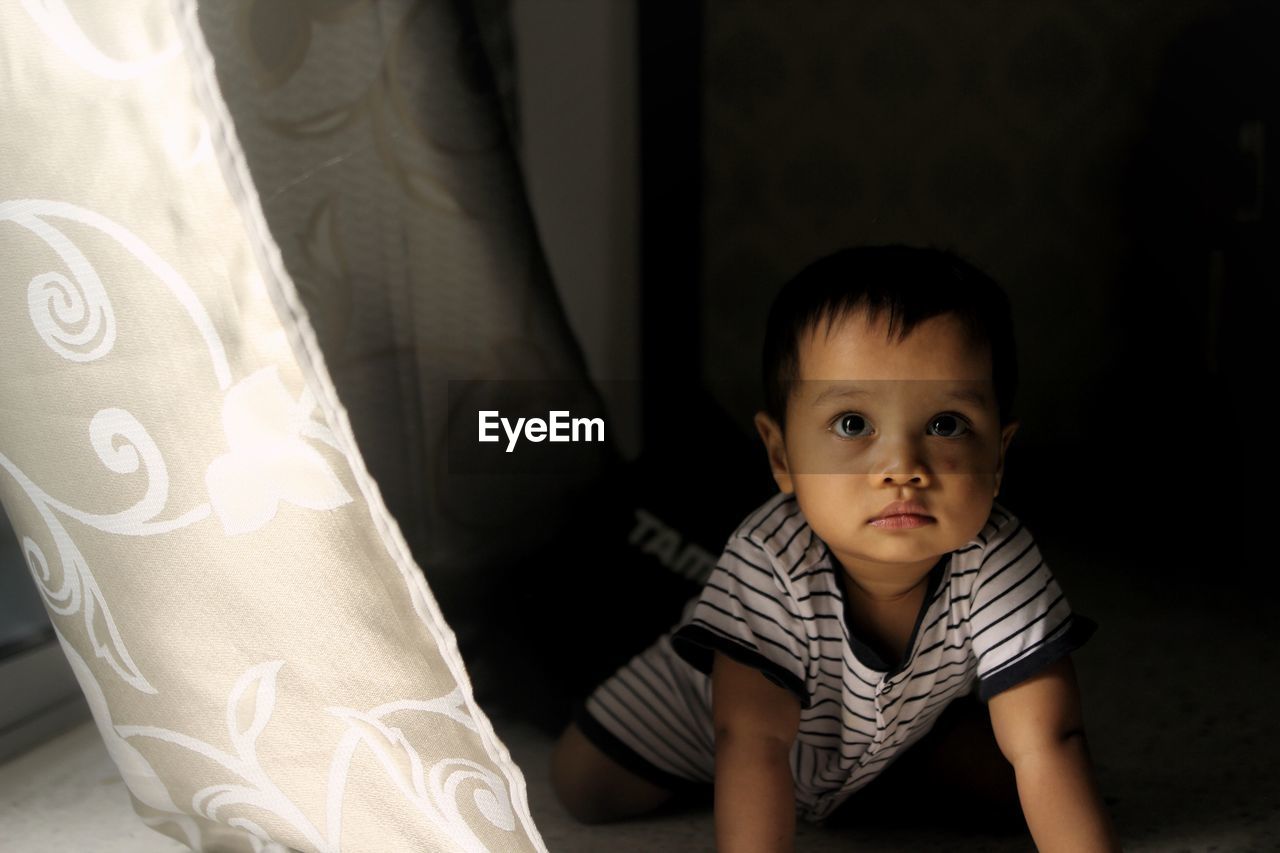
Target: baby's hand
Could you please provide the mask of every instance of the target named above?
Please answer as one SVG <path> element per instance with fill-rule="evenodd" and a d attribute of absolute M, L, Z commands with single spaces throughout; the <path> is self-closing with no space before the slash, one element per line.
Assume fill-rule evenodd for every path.
<path fill-rule="evenodd" d="M 1023 811 L 1037 847 L 1041 852 L 1117 851 L 1121 848 L 1098 790 L 1086 744 L 1078 689 L 1070 657 L 1065 657 L 1038 674 L 993 696 L 989 701 L 993 727 L 1002 752 L 1015 768 Z"/>
<path fill-rule="evenodd" d="M 716 742 L 715 775 L 715 816 L 717 848 L 722 853 L 793 851 L 795 825 L 795 795 L 789 755 L 799 726 L 800 702 L 793 694 L 772 682 L 760 672 L 717 652 L 714 659 L 712 681 Z"/>

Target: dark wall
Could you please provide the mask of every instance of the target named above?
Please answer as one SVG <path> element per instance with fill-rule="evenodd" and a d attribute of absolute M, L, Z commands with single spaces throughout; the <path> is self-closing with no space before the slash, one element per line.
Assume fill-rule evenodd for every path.
<path fill-rule="evenodd" d="M 1277 306 L 1265 246 L 1277 230 L 1255 168 L 1276 125 L 1271 54 L 1280 29 L 1266 6 L 1201 0 L 1125 2 L 803 3 L 780 8 L 764 0 L 707 0 L 703 7 L 701 373 L 744 434 L 759 403 L 758 355 L 768 303 L 779 284 L 808 260 L 851 243 L 907 242 L 952 247 L 988 271 L 1007 288 L 1014 306 L 1023 379 L 1018 407 L 1023 423 L 1010 458 L 1006 492 L 1031 521 L 1087 522 L 1097 497 L 1186 491 L 1171 510 L 1194 519 L 1205 488 L 1227 473 L 1224 457 L 1208 447 L 1246 424 L 1265 375 L 1252 352 Z"/>

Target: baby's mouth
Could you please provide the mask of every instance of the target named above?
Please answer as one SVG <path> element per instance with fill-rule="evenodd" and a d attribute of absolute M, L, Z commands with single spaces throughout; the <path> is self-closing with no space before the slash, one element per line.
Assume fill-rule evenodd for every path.
<path fill-rule="evenodd" d="M 907 500 L 905 501 L 895 501 L 889 504 L 875 517 L 871 519 L 871 523 L 901 516 L 910 516 L 933 521 L 933 517 L 929 513 L 927 507 L 915 500 Z"/>
<path fill-rule="evenodd" d="M 868 523 L 874 526 L 884 529 L 913 529 L 936 523 L 935 519 L 931 516 L 918 514 L 904 513 L 906 514 L 895 514 L 873 519 Z"/>

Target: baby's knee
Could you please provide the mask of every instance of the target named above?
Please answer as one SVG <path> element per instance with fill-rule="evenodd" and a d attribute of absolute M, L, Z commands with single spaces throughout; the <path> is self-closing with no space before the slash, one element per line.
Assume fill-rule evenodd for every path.
<path fill-rule="evenodd" d="M 598 750 L 572 723 L 553 748 L 550 770 L 552 788 L 558 800 L 571 816 L 582 823 L 601 823 L 633 816 L 655 808 L 669 797 L 669 793 L 632 775 Z"/>
<path fill-rule="evenodd" d="M 583 823 L 596 823 L 609 820 L 609 816 L 599 793 L 599 786 L 592 778 L 592 763 L 578 741 L 582 736 L 572 724 L 562 735 L 555 745 L 551 756 L 550 777 L 553 790 L 559 802 L 572 817 Z"/>
<path fill-rule="evenodd" d="M 590 798 L 589 769 L 573 742 L 572 725 L 561 736 L 552 750 L 552 765 L 549 772 L 552 777 L 552 789 L 562 806 L 575 820 L 590 824 L 599 822 Z"/>

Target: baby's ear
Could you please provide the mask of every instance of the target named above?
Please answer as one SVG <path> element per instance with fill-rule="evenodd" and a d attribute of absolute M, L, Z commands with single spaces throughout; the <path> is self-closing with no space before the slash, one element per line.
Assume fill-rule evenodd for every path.
<path fill-rule="evenodd" d="M 1014 435 L 1020 426 L 1020 420 L 1014 419 L 1002 427 L 1001 444 L 995 474 L 995 495 L 998 496 L 1003 474 L 1006 453 Z"/>
<path fill-rule="evenodd" d="M 768 413 L 762 410 L 757 412 L 754 418 L 755 425 L 765 446 L 773 477 L 780 490 L 785 493 L 793 493 L 794 489 L 787 459 L 783 431 Z"/>

